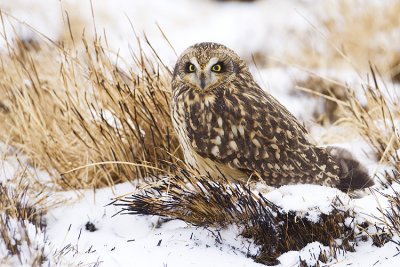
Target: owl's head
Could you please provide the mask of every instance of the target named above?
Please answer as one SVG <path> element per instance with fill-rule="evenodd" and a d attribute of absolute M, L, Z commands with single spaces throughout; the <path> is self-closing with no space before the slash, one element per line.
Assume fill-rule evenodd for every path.
<path fill-rule="evenodd" d="M 185 83 L 191 87 L 198 90 L 204 91 L 213 89 L 224 83 L 225 84 L 236 77 L 240 73 L 247 70 L 247 66 L 234 51 L 221 44 L 206 42 L 196 44 L 186 49 L 178 59 L 174 69 L 173 80 Z"/>

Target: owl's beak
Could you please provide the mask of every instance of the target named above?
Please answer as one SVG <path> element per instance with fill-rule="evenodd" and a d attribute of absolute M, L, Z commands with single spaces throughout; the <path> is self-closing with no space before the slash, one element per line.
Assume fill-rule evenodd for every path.
<path fill-rule="evenodd" d="M 206 86 L 206 78 L 204 73 L 202 72 L 200 75 L 200 86 L 203 91 Z"/>

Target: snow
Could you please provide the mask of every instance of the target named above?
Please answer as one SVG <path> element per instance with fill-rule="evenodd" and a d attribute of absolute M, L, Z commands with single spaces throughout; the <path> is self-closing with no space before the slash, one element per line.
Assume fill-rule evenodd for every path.
<path fill-rule="evenodd" d="M 323 187 L 316 185 L 307 185 L 289 185 L 283 186 L 265 195 L 266 198 L 280 207 L 283 211 L 287 212 L 294 211 L 299 217 L 304 217 L 313 222 L 318 222 L 320 214 L 330 214 L 333 208 L 332 206 L 339 197 L 342 203 L 348 203 L 352 200 L 347 195 L 338 190 L 333 188 Z M 318 192 L 318 194 L 314 194 L 313 192 Z"/>
<path fill-rule="evenodd" d="M 16 183 L 15 178 L 23 174 L 24 179 L 27 180 L 34 181 L 38 177 L 40 177 L 40 181 L 44 183 L 51 183 L 51 178 L 50 174 L 42 170 L 35 168 L 29 164 L 28 158 L 22 153 L 18 150 L 7 145 L 0 141 L 0 184 L 11 184 Z"/>
<path fill-rule="evenodd" d="M 348 266 L 384 266 L 390 267 L 391 266 L 397 266 L 399 261 L 398 249 L 398 245 L 391 242 L 387 243 L 383 247 L 378 249 L 369 242 L 365 242 L 360 244 L 356 252 L 349 253 L 349 255 L 345 255 L 335 266 L 339 267 Z M 356 257 L 357 261 L 354 260 Z"/>
<path fill-rule="evenodd" d="M 44 247 L 48 258 L 46 262 L 52 266 L 83 266 L 98 263 L 102 266 L 169 266 L 264 266 L 245 256 L 257 254 L 258 248 L 251 240 L 239 236 L 240 230 L 236 225 L 223 229 L 194 227 L 180 220 L 175 220 L 159 223 L 161 219 L 157 216 L 117 215 L 119 208 L 108 204 L 117 196 L 132 194 L 137 190 L 136 182 L 117 185 L 111 188 L 56 193 L 50 199 L 62 201 L 63 205 L 50 210 L 46 216 L 47 227 L 45 236 L 31 225 L 28 232 L 31 239 L 38 243 L 34 246 Z M 380 194 L 368 195 L 359 199 L 352 199 L 347 195 L 335 189 L 314 185 L 287 185 L 263 194 L 267 199 L 278 205 L 285 211 L 294 211 L 300 216 L 305 215 L 308 219 L 317 222 L 321 213 L 328 214 L 332 209 L 332 203 L 338 196 L 347 208 L 354 208 L 368 220 L 372 220 L 372 216 L 380 216 L 377 207 L 387 207 L 387 199 Z M 361 266 L 372 261 L 378 261 L 379 266 L 391 266 L 395 261 L 396 245 L 389 243 L 381 248 L 377 248 L 368 243 L 361 242 L 355 253 L 346 253 L 338 258 L 334 266 L 345 266 L 350 263 Z M 297 266 L 300 259 L 314 265 L 321 250 L 326 251 L 326 247 L 316 242 L 309 244 L 300 251 L 291 251 L 279 256 L 280 266 Z M 25 256 L 22 261 L 29 267 L 29 260 L 32 256 L 28 246 L 24 243 L 20 249 Z M 19 266 L 18 258 L 13 258 L 7 266 Z M 56 255 L 62 251 L 65 254 L 61 261 Z M 2 166 L 12 166 L 9 160 L 5 160 Z M 88 223 L 93 224 L 95 231 L 91 232 Z M 5 245 L 0 242 L 0 248 Z M 13 168 L 9 168 L 10 174 Z M 369 255 L 367 261 L 365 255 Z"/>
<path fill-rule="evenodd" d="M 317 28 L 324 31 L 323 22 L 333 19 L 339 25 L 342 17 L 335 1 L 312 1 L 290 0 L 272 1 L 262 0 L 251 3 L 219 3 L 215 1 L 181 0 L 92 1 L 95 21 L 93 21 L 90 1 L 70 0 L 54 1 L 0 0 L 0 7 L 4 13 L 5 28 L 8 38 L 17 35 L 27 39 L 39 39 L 38 31 L 53 40 L 63 38 L 67 13 L 70 20 L 76 22 L 74 31 L 80 34 L 84 27 L 87 38 L 94 35 L 94 23 L 100 36 L 105 32 L 111 51 L 117 51 L 127 61 L 131 60 L 130 49 L 136 50 L 135 32 L 142 38 L 144 32 L 167 65 L 172 67 L 177 57 L 162 36 L 156 24 L 160 26 L 178 53 L 194 43 L 202 41 L 212 41 L 225 43 L 250 63 L 252 54 L 263 53 L 278 61 L 285 57 L 298 56 L 302 43 L 307 42 L 318 52 L 322 53 L 328 48 Z M 6 266 L 28 266 L 33 256 L 32 247 L 44 248 L 47 259 L 44 266 L 93 266 L 98 262 L 102 266 L 263 266 L 245 255 L 255 255 L 259 248 L 250 240 L 239 236 L 240 230 L 236 225 L 223 229 L 195 227 L 177 219 L 161 223 L 159 216 L 116 215 L 120 209 L 109 204 L 114 197 L 135 192 L 137 183 L 125 183 L 104 189 L 53 193 L 49 199 L 62 204 L 50 209 L 46 217 L 46 234 L 37 229 L 29 222 L 10 221 L 10 228 L 18 229 L 22 223 L 27 225 L 29 239 L 34 241 L 33 245 L 21 244 L 22 261 L 13 256 L 6 262 L 0 262 Z M 303 94 L 294 94 L 295 82 L 309 77 L 301 67 L 288 65 L 259 69 L 253 65 L 249 66 L 256 80 L 296 116 L 306 122 L 314 139 L 320 144 L 324 134 L 328 131 L 337 133 L 339 142 L 333 145 L 349 149 L 366 166 L 371 174 L 381 173 L 388 168 L 379 164 L 372 156 L 372 150 L 365 141 L 358 139 L 345 140 L 337 126 L 333 126 L 329 129 L 313 125 L 313 112 L 320 107 L 318 99 Z M 335 189 L 312 185 L 288 185 L 262 193 L 266 198 L 279 206 L 285 211 L 292 211 L 313 221 L 318 221 L 320 214 L 328 214 L 332 209 L 332 202 L 339 197 L 347 209 L 353 209 L 360 215 L 358 219 L 379 222 L 380 213 L 377 209 L 388 207 L 387 199 L 379 193 L 369 192 L 359 198 L 352 198 Z M 360 242 L 355 252 L 342 254 L 329 266 L 397 266 L 400 256 L 393 257 L 398 253 L 399 246 L 390 242 L 379 249 L 368 242 Z M 19 183 L 14 179 L 23 169 L 28 174 L 24 177 L 29 181 L 39 180 L 43 183 L 51 183 L 51 175 L 30 165 L 24 155 L 0 142 L 0 182 L 13 188 Z M 311 265 L 318 263 L 314 256 L 329 249 L 316 241 L 297 251 L 290 251 L 280 256 L 280 266 L 297 266 L 300 259 Z M 366 103 L 362 90 L 362 82 L 366 80 L 351 69 L 322 69 L 312 70 L 320 76 L 338 79 L 356 90 L 357 97 L 362 103 Z M 392 32 L 390 38 L 379 36 L 377 42 L 384 47 L 397 44 L 396 40 L 400 40 L 398 32 Z M 94 119 L 109 121 L 113 125 L 118 125 L 110 111 L 104 109 L 101 114 L 95 114 Z M 398 86 L 392 86 L 385 97 L 396 99 Z M 368 1 L 372 6 L 389 5 L 394 1 L 376 1 Z M 8 257 L 4 242 L 0 241 L 0 258 Z M 4 39 L 0 37 L 0 49 L 5 47 Z M 331 6 L 331 12 L 326 13 L 326 4 Z M 392 193 L 387 188 L 384 193 Z"/>
<path fill-rule="evenodd" d="M 19 244 L 15 242 L 12 243 L 13 246 L 17 245 L 20 252 L 20 257 L 15 256 L 8 259 L 7 258 L 9 252 L 4 242 L 0 242 L 0 265 L 3 266 L 5 265 L 27 267 L 32 266 L 35 258 L 41 255 L 42 251 L 45 254 L 49 254 L 50 250 L 47 244 L 47 240 L 45 234 L 34 226 L 34 225 L 27 220 L 20 221 L 12 218 L 7 221 L 6 226 L 10 235 L 14 237 L 12 241 L 16 240 Z M 4 217 L 2 213 L 0 216 Z"/>
<path fill-rule="evenodd" d="M 49 225 L 47 233 L 54 247 L 61 248 L 70 244 L 78 251 L 74 259 L 78 262 L 90 263 L 99 260 L 103 266 L 129 266 L 133 265 L 144 266 L 244 266 L 261 266 L 249 258 L 243 257 L 248 253 L 255 255 L 257 248 L 251 241 L 238 236 L 240 230 L 233 226 L 226 229 L 213 229 L 195 228 L 182 221 L 176 220 L 166 222 L 158 226 L 159 216 L 144 216 L 114 215 L 120 210 L 114 206 L 106 206 L 115 196 L 127 194 L 134 191 L 135 187 L 128 183 L 118 185 L 114 189 L 109 188 L 95 191 L 81 191 L 84 197 L 77 202 L 73 201 L 75 193 L 64 193 L 73 203 L 52 210 L 47 216 Z M 93 232 L 86 230 L 86 225 L 90 221 L 97 230 Z"/>

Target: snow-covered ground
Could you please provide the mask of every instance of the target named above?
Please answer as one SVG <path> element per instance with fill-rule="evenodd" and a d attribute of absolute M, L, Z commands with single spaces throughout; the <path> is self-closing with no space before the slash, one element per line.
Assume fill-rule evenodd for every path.
<path fill-rule="evenodd" d="M 66 15 L 73 23 L 72 30 L 79 34 L 84 27 L 87 35 L 94 34 L 93 23 L 101 34 L 106 33 L 110 50 L 117 51 L 129 61 L 131 49 L 137 49 L 134 30 L 142 37 L 143 31 L 168 66 L 173 66 L 176 56 L 158 29 L 157 23 L 167 36 L 177 53 L 194 43 L 202 41 L 213 41 L 223 43 L 235 50 L 250 63 L 252 54 L 262 53 L 279 60 L 298 54 L 303 42 L 308 42 L 318 51 L 328 48 L 322 44 L 323 35 L 315 28 L 322 29 L 323 11 L 327 1 L 313 1 L 291 0 L 274 1 L 262 0 L 251 3 L 205 1 L 199 0 L 142 0 L 92 1 L 94 16 L 93 21 L 90 1 L 68 0 L 43 0 L 39 2 L 24 0 L 0 0 L 0 7 L 4 12 L 6 33 L 10 36 L 17 34 L 25 38 L 40 38 L 24 22 L 55 41 L 65 35 Z M 38 242 L 37 247 L 43 247 L 48 259 L 43 266 L 134 266 L 230 266 L 263 266 L 245 255 L 255 255 L 259 247 L 250 240 L 239 236 L 240 230 L 235 226 L 222 229 L 195 227 L 179 220 L 173 220 L 160 224 L 158 216 L 115 215 L 120 209 L 109 204 L 115 197 L 135 192 L 136 183 L 126 183 L 103 189 L 52 193 L 47 201 L 56 203 L 45 216 L 47 227 L 46 233 L 31 231 L 30 236 Z M 387 207 L 387 201 L 382 195 L 370 192 L 358 199 L 352 199 L 335 189 L 309 185 L 294 185 L 280 187 L 264 196 L 284 209 L 307 213 L 312 217 L 330 211 L 332 199 L 339 196 L 347 207 L 354 208 L 364 220 L 374 221 L 374 216 L 381 216 L 377 209 Z M 305 121 L 317 142 L 326 129 L 312 123 L 313 113 L 321 105 L 318 100 L 305 95 L 293 94 L 295 81 L 303 79 L 305 75 L 301 68 L 279 67 L 260 69 L 252 65 L 251 70 L 260 84 L 274 95 L 298 117 Z M 355 252 L 347 252 L 328 266 L 397 266 L 400 258 L 396 244 L 390 242 L 378 249 L 369 241 L 360 243 Z M 16 187 L 15 175 L 29 161 L 22 156 L 22 164 L 6 145 L 1 144 L 0 156 L 0 183 Z M 368 167 L 371 175 L 384 170 L 384 166 L 379 166 L 370 155 L 371 149 L 362 139 L 334 144 L 348 148 Z M 312 251 L 320 249 L 321 243 L 312 243 L 300 251 L 290 251 L 280 257 L 281 266 L 297 266 L 300 258 L 314 264 Z M 8 253 L 0 238 L 0 263 L 11 266 L 30 266 L 28 245 L 22 250 L 25 257 L 20 260 L 15 257 L 3 263 L 1 259 Z M 360 77 L 351 69 L 320 71 L 354 84 L 361 83 Z M 29 181 L 51 181 L 47 173 L 28 167 Z M 384 45 L 396 44 L 400 34 L 394 34 L 390 40 L 379 40 Z M 388 5 L 394 1 L 369 1 L 370 7 Z M 5 49 L 4 40 L 0 37 L 0 48 Z M 335 15 L 330 13 L 329 18 L 335 19 Z M 333 4 L 332 9 L 338 11 Z"/>
<path fill-rule="evenodd" d="M 44 248 L 47 260 L 43 266 L 105 266 L 264 266 L 245 256 L 256 254 L 258 247 L 251 240 L 241 237 L 237 226 L 231 226 L 225 229 L 195 227 L 179 220 L 174 220 L 161 223 L 158 216 L 123 215 L 117 214 L 121 208 L 108 204 L 117 196 L 136 193 L 136 182 L 120 184 L 106 189 L 63 192 L 56 193 L 48 197 L 49 202 L 59 203 L 56 208 L 50 209 L 45 218 L 47 226 L 46 233 L 36 232 L 32 226 L 31 238 Z M 335 189 L 313 185 L 292 185 L 281 187 L 263 195 L 286 211 L 296 211 L 300 216 L 306 214 L 309 220 L 317 220 L 320 214 L 330 214 L 332 200 L 339 197 L 346 208 L 355 209 L 360 215 L 360 219 L 374 221 L 373 216 L 380 216 L 377 207 L 387 207 L 387 200 L 379 194 L 370 194 L 358 199 L 352 199 L 347 195 Z M 377 248 L 369 241 L 360 243 L 355 252 L 348 252 L 329 264 L 329 266 L 372 266 L 394 266 L 399 259 L 394 256 L 398 253 L 396 245 L 390 242 L 381 248 Z M 317 242 L 308 245 L 300 251 L 290 251 L 279 257 L 282 266 L 297 266 L 300 258 L 312 264 L 316 263 L 314 257 L 324 246 Z M 12 157 L 3 161 L 0 181 L 10 184 L 19 167 Z M 28 267 L 32 253 L 27 245 L 23 252 L 26 258 L 22 258 L 22 262 L 26 261 Z M 46 173 L 31 173 L 28 177 L 47 180 Z M 7 262 L 10 266 L 20 266 L 19 259 L 15 258 Z M 0 256 L 6 257 L 8 251 L 1 246 Z"/>

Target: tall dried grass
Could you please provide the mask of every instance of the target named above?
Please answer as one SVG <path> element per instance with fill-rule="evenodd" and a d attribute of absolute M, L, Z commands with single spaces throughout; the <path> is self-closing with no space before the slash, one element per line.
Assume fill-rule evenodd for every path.
<path fill-rule="evenodd" d="M 341 126 L 354 136 L 355 134 L 361 137 L 367 141 L 373 149 L 375 153 L 374 157 L 378 158 L 379 163 L 392 165 L 397 168 L 400 156 L 399 154 L 400 144 L 400 131 L 399 127 L 400 117 L 400 95 L 395 89 L 397 85 L 393 83 L 387 84 L 376 67 L 371 66 L 366 80 L 361 83 L 363 97 L 356 96 L 355 90 L 348 85 L 340 81 L 316 75 L 310 76 L 307 80 L 298 82 L 297 88 L 308 94 L 319 97 L 325 102 L 324 107 L 324 113 L 320 114 L 316 113 L 316 121 L 322 124 L 333 124 Z"/>
<path fill-rule="evenodd" d="M 396 84 L 389 84 L 385 83 L 383 78 L 377 68 L 370 65 L 370 72 L 369 79 L 363 84 L 363 89 L 366 102 L 362 101 L 356 97 L 353 90 L 347 86 L 341 84 L 342 90 L 342 94 L 336 94 L 329 90 L 326 92 L 319 92 L 313 88 L 306 88 L 302 87 L 303 90 L 326 98 L 326 101 L 332 102 L 335 107 L 333 114 L 336 115 L 340 114 L 335 123 L 345 128 L 347 132 L 351 132 L 355 133 L 367 142 L 374 151 L 373 155 L 368 156 L 377 159 L 379 164 L 386 166 L 390 170 L 383 173 L 373 173 L 382 185 L 371 192 L 385 196 L 388 203 L 388 207 L 384 208 L 379 204 L 381 215 L 378 219 L 383 227 L 378 227 L 381 234 L 372 236 L 373 240 L 379 244 L 382 244 L 390 240 L 400 246 L 398 239 L 400 235 L 400 134 L 400 98 L 399 93 L 395 89 Z M 324 78 L 320 78 L 320 84 L 324 84 Z M 312 87 L 313 83 L 309 83 L 307 85 Z M 345 97 L 341 97 L 344 93 Z"/>
<path fill-rule="evenodd" d="M 346 98 L 342 99 L 336 98 L 343 115 L 336 123 L 348 128 L 349 130 L 358 132 L 370 145 L 374 150 L 380 164 L 390 165 L 399 170 L 400 150 L 400 130 L 399 126 L 400 118 L 400 108 L 399 93 L 394 90 L 393 85 L 388 85 L 384 83 L 382 77 L 379 77 L 376 69 L 371 66 L 370 71 L 370 79 L 365 83 L 363 87 L 366 103 L 364 103 L 355 96 L 353 91 L 348 88 L 346 90 Z"/>
<path fill-rule="evenodd" d="M 0 140 L 10 139 L 10 144 L 23 150 L 35 166 L 42 168 L 51 173 L 55 183 L 65 188 L 82 188 L 108 186 L 132 179 L 166 171 L 168 167 L 163 161 L 175 162 L 179 156 L 178 143 L 174 135 L 169 114 L 169 94 L 170 70 L 159 61 L 156 52 L 146 56 L 141 49 L 132 55 L 134 64 L 125 71 L 119 68 L 112 60 L 106 46 L 98 40 L 89 43 L 83 38 L 83 49 L 73 48 L 66 48 L 59 44 L 48 42 L 30 43 L 25 40 L 17 40 L 14 46 L 10 41 L 6 52 L 1 55 L 0 76 L 0 93 L 5 97 L 1 100 L 4 112 L 0 115 Z M 72 172 L 65 173 L 83 165 L 92 165 Z"/>
<path fill-rule="evenodd" d="M 321 23 L 315 31 L 320 37 L 319 43 L 310 43 L 306 41 L 302 44 L 302 53 L 296 53 L 293 58 L 287 60 L 301 66 L 305 66 L 308 69 L 312 68 L 351 67 L 359 71 L 368 71 L 369 62 L 373 62 L 386 77 L 396 76 L 399 72 L 399 52 L 396 44 L 399 40 L 400 36 L 398 32 L 400 5 L 400 1 L 389 1 L 381 3 L 383 1 L 350 1 L 342 0 L 324 1 L 320 5 L 316 5 L 315 15 Z M 305 20 L 310 19 L 306 17 Z"/>

